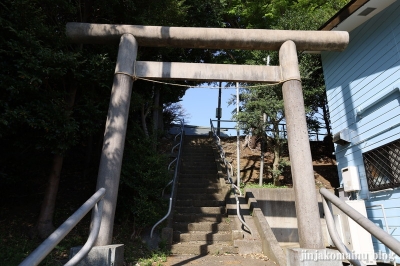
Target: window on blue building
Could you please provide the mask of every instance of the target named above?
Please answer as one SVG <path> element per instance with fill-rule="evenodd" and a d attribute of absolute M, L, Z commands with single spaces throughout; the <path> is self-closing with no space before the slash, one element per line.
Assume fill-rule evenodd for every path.
<path fill-rule="evenodd" d="M 363 154 L 363 159 L 368 183 L 368 187 L 370 191 L 375 191 L 389 188 L 400 187 L 400 139 L 390 143 L 373 150 L 367 152 Z"/>

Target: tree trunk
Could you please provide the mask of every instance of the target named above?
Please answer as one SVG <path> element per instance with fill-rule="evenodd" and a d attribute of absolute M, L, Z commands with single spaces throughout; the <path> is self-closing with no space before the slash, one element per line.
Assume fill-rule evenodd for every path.
<path fill-rule="evenodd" d="M 279 167 L 280 155 L 280 149 L 279 145 L 275 145 L 274 148 L 274 152 L 273 169 L 273 182 L 275 186 L 279 186 L 280 184 L 280 179 L 279 181 L 280 173 Z"/>
<path fill-rule="evenodd" d="M 85 151 L 85 160 L 83 176 L 85 178 L 87 177 L 89 172 L 90 172 L 90 167 L 92 159 L 93 149 L 93 136 L 92 134 L 88 137 L 87 141 L 87 145 Z"/>
<path fill-rule="evenodd" d="M 328 106 L 325 104 L 322 105 L 323 114 L 323 118 L 325 123 L 325 127 L 327 132 L 327 135 L 331 135 L 330 124 L 330 120 Z"/>
<path fill-rule="evenodd" d="M 280 177 L 280 171 L 279 167 L 281 148 L 282 142 L 281 144 L 279 133 L 279 121 L 274 121 L 273 123 L 274 137 L 274 141 L 273 139 L 274 144 L 273 146 L 274 156 L 272 174 L 273 172 L 273 182 L 275 186 L 279 186 L 280 184 L 279 175 Z"/>
<path fill-rule="evenodd" d="M 55 154 L 53 158 L 51 170 L 49 177 L 45 196 L 41 206 L 41 210 L 33 233 L 37 233 L 40 238 L 47 238 L 54 230 L 53 219 L 56 199 L 59 186 L 60 176 L 61 171 L 63 164 L 64 156 L 61 154 Z M 66 80 L 71 81 L 67 86 L 67 94 L 65 98 L 66 106 L 66 112 L 70 113 L 73 107 L 76 95 L 77 87 L 72 76 L 72 71 L 67 74 Z"/>
<path fill-rule="evenodd" d="M 153 149 L 156 150 L 157 146 L 158 129 L 159 111 L 158 111 L 160 107 L 159 108 L 160 96 L 160 91 L 159 87 L 156 87 L 155 90 L 154 102 L 153 111 Z"/>
<path fill-rule="evenodd" d="M 42 203 L 40 214 L 35 228 L 39 237 L 43 239 L 47 238 L 54 230 L 55 228 L 53 224 L 53 217 L 55 206 L 56 199 L 59 185 L 61 169 L 62 169 L 63 162 L 64 156 L 56 154 L 53 158 L 52 166 L 46 190 L 45 197 Z"/>
<path fill-rule="evenodd" d="M 324 137 L 323 141 L 325 145 L 326 151 L 331 159 L 335 158 L 334 157 L 333 153 L 334 151 L 333 137 L 330 129 L 330 123 L 329 110 L 327 105 L 326 103 L 322 105 L 323 114 L 323 118 L 324 120 L 327 133 L 327 136 Z"/>
<path fill-rule="evenodd" d="M 257 136 L 255 135 L 251 135 L 249 141 L 249 145 L 248 145 L 251 150 L 253 150 L 257 148 Z"/>
<path fill-rule="evenodd" d="M 154 103 L 153 110 L 153 135 L 157 135 L 158 128 L 159 122 L 158 124 L 159 116 L 159 111 L 160 105 L 159 107 L 160 97 L 160 90 L 158 87 L 156 88 L 155 89 Z"/>
<path fill-rule="evenodd" d="M 147 128 L 146 119 L 148 112 L 149 111 L 145 111 L 145 104 L 142 104 L 141 113 L 141 117 L 142 127 L 144 132 L 147 137 L 149 137 L 148 129 Z"/>
<path fill-rule="evenodd" d="M 163 113 L 163 109 L 164 108 L 160 107 L 158 111 L 159 112 L 158 119 L 158 127 L 159 131 L 164 132 L 164 128 Z M 161 106 L 163 105 L 159 105 Z"/>

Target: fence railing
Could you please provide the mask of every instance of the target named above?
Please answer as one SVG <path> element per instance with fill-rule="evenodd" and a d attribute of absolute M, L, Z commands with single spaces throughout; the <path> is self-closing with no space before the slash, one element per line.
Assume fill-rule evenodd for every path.
<path fill-rule="evenodd" d="M 335 225 L 333 216 L 331 212 L 331 206 L 329 206 L 331 203 L 362 227 L 377 239 L 387 246 L 391 251 L 400 256 L 400 242 L 388 233 L 372 222 L 332 193 L 325 188 L 320 188 L 320 193 L 323 197 L 322 196 L 323 207 L 325 215 L 325 219 L 327 224 L 328 230 L 332 240 L 335 245 L 342 254 L 348 254 L 347 258 L 352 258 L 355 256 L 351 256 L 351 252 L 343 243 L 340 238 Z M 365 264 L 356 259 L 348 259 L 354 265 L 361 266 Z"/>
<path fill-rule="evenodd" d="M 92 196 L 72 215 L 59 227 L 39 246 L 19 265 L 22 266 L 27 266 L 38 265 L 56 246 L 59 242 L 65 238 L 65 237 L 90 210 L 94 208 L 93 222 L 91 230 L 87 241 L 78 253 L 65 264 L 67 266 L 75 265 L 87 255 L 92 248 L 95 241 L 98 235 L 100 227 L 103 208 L 103 199 L 105 192 L 105 188 L 101 188 Z"/>
<path fill-rule="evenodd" d="M 249 229 L 251 235 L 253 235 L 253 233 L 251 229 L 243 220 L 240 213 L 240 206 L 239 199 L 237 193 L 238 191 L 240 196 L 242 196 L 240 189 L 234 183 L 232 179 L 233 171 L 232 165 L 228 162 L 226 158 L 225 153 L 221 144 L 220 139 L 217 135 L 211 119 L 210 120 L 211 132 L 212 132 L 215 143 L 218 149 L 219 154 L 225 166 L 227 177 L 228 182 L 231 184 L 231 189 L 234 193 L 235 199 L 236 200 L 237 216 L 240 221 L 243 225 Z"/>
<path fill-rule="evenodd" d="M 178 148 L 178 153 L 176 158 L 169 164 L 168 169 L 169 170 L 173 164 L 175 164 L 174 175 L 172 179 L 166 186 L 163 190 L 162 193 L 162 197 L 164 194 L 164 192 L 167 187 L 172 184 L 171 195 L 170 193 L 169 203 L 169 207 L 166 215 L 153 226 L 151 230 L 150 236 L 152 239 L 153 235 L 154 229 L 161 223 L 170 216 L 172 212 L 173 204 L 174 199 L 177 188 L 178 177 L 181 154 L 181 153 L 184 136 L 184 120 L 182 119 L 183 120 L 179 120 L 180 124 L 180 132 L 175 136 L 174 140 L 176 141 L 177 137 L 181 136 L 180 137 L 180 140 L 178 144 L 177 144 L 171 149 L 171 153 L 173 153 L 176 148 Z"/>
<path fill-rule="evenodd" d="M 323 141 L 323 138 L 328 135 L 325 133 L 320 133 L 319 131 L 315 130 L 308 130 L 309 139 L 318 141 L 322 138 Z M 287 135 L 286 124 L 282 123 L 280 123 L 279 125 L 278 123 L 278 128 L 279 136 L 284 139 L 287 139 Z M 237 123 L 237 121 L 231 120 L 220 120 L 220 122 L 227 123 Z M 230 129 L 238 129 L 235 127 L 221 127 L 221 129 L 229 130 Z M 273 131 L 272 129 L 266 129 L 266 134 Z M 217 121 L 219 120 L 213 119 L 211 121 Z"/>

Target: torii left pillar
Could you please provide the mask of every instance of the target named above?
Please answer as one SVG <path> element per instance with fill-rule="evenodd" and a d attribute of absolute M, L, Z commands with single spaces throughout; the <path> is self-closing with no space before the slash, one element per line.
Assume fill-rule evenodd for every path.
<path fill-rule="evenodd" d="M 104 136 L 103 147 L 100 162 L 97 183 L 97 189 L 104 187 L 107 189 L 104 197 L 103 216 L 99 234 L 94 246 L 101 246 L 110 245 L 112 242 L 114 219 L 118 193 L 120 175 L 122 163 L 129 110 L 133 82 L 134 68 L 137 55 L 138 44 L 134 36 L 130 34 L 122 34 L 120 41 L 119 48 L 109 107 Z"/>

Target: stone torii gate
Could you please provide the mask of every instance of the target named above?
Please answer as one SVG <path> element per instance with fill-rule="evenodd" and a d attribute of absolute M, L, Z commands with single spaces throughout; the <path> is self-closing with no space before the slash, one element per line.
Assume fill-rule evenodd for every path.
<path fill-rule="evenodd" d="M 66 27 L 68 36 L 73 43 L 107 43 L 120 41 L 118 56 L 110 101 L 98 176 L 97 187 L 106 189 L 101 227 L 96 246 L 111 245 L 115 211 L 124 146 L 132 85 L 136 77 L 156 79 L 179 79 L 209 81 L 229 81 L 271 83 L 283 83 L 282 88 L 287 125 L 288 141 L 295 198 L 300 247 L 306 249 L 324 249 L 320 220 L 305 113 L 300 73 L 298 67 L 297 50 L 306 51 L 343 51 L 349 42 L 348 32 L 330 31 L 294 31 L 251 29 L 201 28 L 121 25 L 77 23 L 68 23 Z M 168 62 L 154 62 L 136 61 L 138 46 L 216 49 L 279 50 L 280 66 L 270 66 L 184 63 Z"/>

